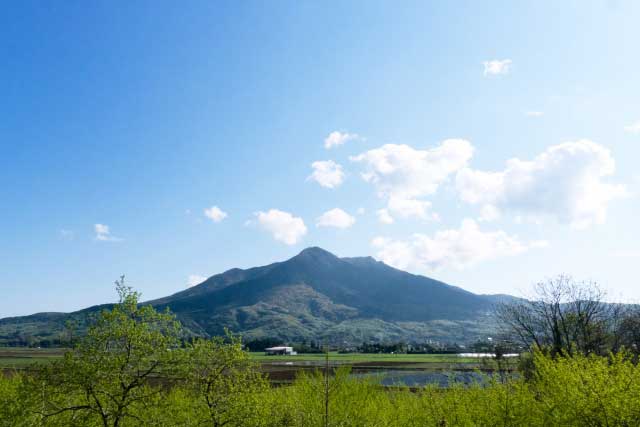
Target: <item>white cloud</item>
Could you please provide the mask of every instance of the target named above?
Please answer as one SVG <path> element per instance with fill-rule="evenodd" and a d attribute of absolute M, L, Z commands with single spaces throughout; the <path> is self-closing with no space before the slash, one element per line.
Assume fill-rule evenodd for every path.
<path fill-rule="evenodd" d="M 361 139 L 357 134 L 345 133 L 338 131 L 333 131 L 325 138 L 324 143 L 324 148 L 329 149 L 342 145 L 351 140 Z"/>
<path fill-rule="evenodd" d="M 440 184 L 446 180 L 449 175 L 466 166 L 473 153 L 473 147 L 468 141 L 460 139 L 447 139 L 435 148 L 424 150 L 415 149 L 407 145 L 387 144 L 379 148 L 371 150 L 350 158 L 354 162 L 364 163 L 366 169 L 362 176 L 364 180 L 375 185 L 380 196 L 408 199 L 430 195 L 436 192 Z"/>
<path fill-rule="evenodd" d="M 228 215 L 228 214 L 215 205 L 211 207 L 204 210 L 204 215 L 212 220 L 213 222 L 218 223 L 225 219 Z"/>
<path fill-rule="evenodd" d="M 207 280 L 207 277 L 199 275 L 189 275 L 188 278 L 187 283 L 187 287 L 192 287 L 197 285 Z"/>
<path fill-rule="evenodd" d="M 412 217 L 425 220 L 433 220 L 437 221 L 439 219 L 437 213 L 430 212 L 432 204 L 428 201 L 416 199 L 406 199 L 395 197 L 389 197 L 387 204 L 387 209 L 388 214 L 404 219 Z"/>
<path fill-rule="evenodd" d="M 509 73 L 511 69 L 512 65 L 512 59 L 505 59 L 503 60 L 491 60 L 483 62 L 484 68 L 484 76 L 495 75 L 503 75 Z"/>
<path fill-rule="evenodd" d="M 325 161 L 316 161 L 311 164 L 313 172 L 307 179 L 315 180 L 317 182 L 323 187 L 328 188 L 335 188 L 341 185 L 344 179 L 344 174 L 342 166 L 331 160 Z"/>
<path fill-rule="evenodd" d="M 488 204 L 484 205 L 481 209 L 480 216 L 480 220 L 483 221 L 489 222 L 494 221 L 500 218 L 501 216 L 499 209 L 492 205 Z"/>
<path fill-rule="evenodd" d="M 625 126 L 624 130 L 627 132 L 634 134 L 640 134 L 640 121 L 638 121 L 628 126 Z"/>
<path fill-rule="evenodd" d="M 295 217 L 290 213 L 276 209 L 271 209 L 266 212 L 259 211 L 255 213 L 256 219 L 260 227 L 272 234 L 274 239 L 288 245 L 296 244 L 307 232 L 307 228 L 301 218 Z"/>
<path fill-rule="evenodd" d="M 374 185 L 379 197 L 387 200 L 386 213 L 378 216 L 388 219 L 394 216 L 402 218 L 415 217 L 425 219 L 434 219 L 433 214 L 428 212 L 431 206 L 429 202 L 419 199 L 433 194 L 438 190 L 439 186 L 447 180 L 450 175 L 465 167 L 473 154 L 474 149 L 470 142 L 462 139 L 449 139 L 444 141 L 437 147 L 425 150 L 419 150 L 407 145 L 387 144 L 380 147 L 350 158 L 351 161 L 364 164 L 365 169 L 362 175 L 364 180 Z"/>
<path fill-rule="evenodd" d="M 102 224 L 94 224 L 94 230 L 96 234 L 95 239 L 99 241 L 113 241 L 111 242 L 121 241 L 122 239 L 111 235 L 110 231 L 109 226 Z"/>
<path fill-rule="evenodd" d="M 376 212 L 376 214 L 379 222 L 385 224 L 391 224 L 395 223 L 393 218 L 389 213 L 387 209 L 381 209 Z"/>
<path fill-rule="evenodd" d="M 529 243 L 529 248 L 539 249 L 544 248 L 546 248 L 550 246 L 549 242 L 546 240 L 537 240 Z"/>
<path fill-rule="evenodd" d="M 483 218 L 488 220 L 486 213 L 490 212 L 490 217 L 498 217 L 501 211 L 508 211 L 526 219 L 539 222 L 546 217 L 552 217 L 562 223 L 567 223 L 576 228 L 584 228 L 594 224 L 599 224 L 605 222 L 608 203 L 612 200 L 623 196 L 627 193 L 623 186 L 605 182 L 604 178 L 613 174 L 615 170 L 615 162 L 608 149 L 589 140 L 579 140 L 550 147 L 531 161 L 512 159 L 507 162 L 505 170 L 498 172 L 487 172 L 469 169 L 459 171 L 456 178 L 456 185 L 461 199 L 471 204 L 483 205 Z"/>
<path fill-rule="evenodd" d="M 322 214 L 317 220 L 316 225 L 319 227 L 332 227 L 339 228 L 343 229 L 351 227 L 355 222 L 355 218 L 343 210 L 339 208 L 334 208 Z"/>
<path fill-rule="evenodd" d="M 528 111 L 524 113 L 528 117 L 540 117 L 544 115 L 544 113 L 540 111 Z"/>
<path fill-rule="evenodd" d="M 450 268 L 462 269 L 484 261 L 521 254 L 529 249 L 543 247 L 547 242 L 522 243 L 517 237 L 508 235 L 505 231 L 495 231 L 485 232 L 480 229 L 475 221 L 468 219 L 464 219 L 459 229 L 452 229 L 437 231 L 433 237 L 422 234 L 414 234 L 409 240 L 397 240 L 381 237 L 373 238 L 372 245 L 378 249 L 377 258 L 392 266 L 402 269 L 410 269 L 423 271 Z"/>

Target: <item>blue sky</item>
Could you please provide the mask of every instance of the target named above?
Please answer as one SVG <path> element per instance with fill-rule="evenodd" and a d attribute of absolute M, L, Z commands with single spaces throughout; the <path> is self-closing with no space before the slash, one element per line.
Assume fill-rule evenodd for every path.
<path fill-rule="evenodd" d="M 4 6 L 0 21 L 0 92 L 1 196 L 0 247 L 0 317 L 43 311 L 68 311 L 114 299 L 113 282 L 121 273 L 149 299 L 180 291 L 191 281 L 235 267 L 250 267 L 288 258 L 307 246 L 318 245 L 341 256 L 370 255 L 413 272 L 425 274 L 479 293 L 521 293 L 536 281 L 561 272 L 600 282 L 614 299 L 640 300 L 636 276 L 640 253 L 639 234 L 640 82 L 637 43 L 640 38 L 640 2 L 621 1 L 496 2 L 489 6 L 473 2 L 284 2 L 77 2 L 18 2 Z"/>

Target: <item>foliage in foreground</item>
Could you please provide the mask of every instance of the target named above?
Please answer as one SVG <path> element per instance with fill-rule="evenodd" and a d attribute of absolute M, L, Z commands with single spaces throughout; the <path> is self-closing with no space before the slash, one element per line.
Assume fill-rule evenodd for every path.
<path fill-rule="evenodd" d="M 526 377 L 508 379 L 495 377 L 470 386 L 455 384 L 447 388 L 432 386 L 417 390 L 381 387 L 374 379 L 354 377 L 346 368 L 328 376 L 327 371 L 303 374 L 290 386 L 271 388 L 250 359 L 237 336 L 192 341 L 185 346 L 180 339 L 180 326 L 170 313 L 159 313 L 150 307 L 137 305 L 138 295 L 120 281 L 116 283 L 121 302 L 110 311 L 105 311 L 73 351 L 60 360 L 25 375 L 0 376 L 0 426 L 103 426 L 324 427 L 369 426 L 382 427 L 403 426 L 640 426 L 640 369 L 624 351 L 606 356 L 580 354 L 566 357 L 535 351 Z"/>
<path fill-rule="evenodd" d="M 148 426 L 297 426 L 301 427 L 344 426 L 628 426 L 640 425 L 640 369 L 622 354 L 609 357 L 591 356 L 555 359 L 537 353 L 535 358 L 536 373 L 531 380 L 517 379 L 504 382 L 487 379 L 486 383 L 469 386 L 457 385 L 444 389 L 433 386 L 416 391 L 403 388 L 383 389 L 372 380 L 356 378 L 343 369 L 327 379 L 321 372 L 301 376 L 290 386 L 267 388 L 258 375 L 249 371 L 239 373 L 238 383 L 234 383 L 235 373 L 221 379 L 215 376 L 216 369 L 194 372 L 195 380 L 171 387 L 150 387 L 146 389 L 145 398 L 133 401 L 128 408 L 133 417 L 125 417 L 116 424 L 114 418 L 106 425 L 98 412 L 70 411 L 46 418 L 41 413 L 46 397 L 39 394 L 38 384 L 23 376 L 0 379 L 0 426 L 99 426 L 103 425 Z M 79 390 L 67 395 L 68 403 L 85 401 L 84 393 Z M 328 390 L 328 412 L 324 405 Z"/>

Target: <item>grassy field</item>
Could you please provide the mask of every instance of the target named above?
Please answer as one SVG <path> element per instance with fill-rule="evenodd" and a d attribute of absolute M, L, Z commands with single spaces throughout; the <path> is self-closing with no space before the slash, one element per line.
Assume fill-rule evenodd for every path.
<path fill-rule="evenodd" d="M 454 354 L 374 354 L 348 353 L 344 354 L 335 352 L 331 352 L 329 356 L 332 363 L 350 364 L 378 362 L 393 363 L 478 363 L 478 358 L 468 358 L 460 357 Z M 325 355 L 320 353 L 316 354 L 302 354 L 291 356 L 269 356 L 262 352 L 254 352 L 250 354 L 254 360 L 262 362 L 321 362 L 325 360 Z"/>
<path fill-rule="evenodd" d="M 331 365 L 357 365 L 361 364 L 387 366 L 393 365 L 397 366 L 409 364 L 429 364 L 438 365 L 479 364 L 479 359 L 460 357 L 454 354 L 363 354 L 355 353 L 343 354 L 335 352 L 329 354 Z M 4 348 L 0 348 L 0 368 L 22 368 L 38 362 L 46 362 L 61 357 L 65 349 Z M 323 363 L 325 358 L 325 354 L 303 354 L 292 356 L 269 356 L 262 352 L 254 352 L 250 354 L 254 360 L 263 364 L 275 363 L 280 364 L 285 363 L 295 365 L 319 365 Z"/>
<path fill-rule="evenodd" d="M 415 377 L 426 378 L 439 372 L 473 372 L 479 369 L 489 371 L 493 369 L 482 360 L 477 358 L 463 357 L 453 354 L 368 354 L 350 353 L 346 354 L 331 352 L 329 356 L 329 363 L 332 369 L 341 366 L 350 366 L 354 375 L 383 374 L 391 374 L 398 378 L 398 382 L 407 382 Z M 311 372 L 317 369 L 323 369 L 325 362 L 325 354 L 302 354 L 291 356 L 269 356 L 262 352 L 252 352 L 250 357 L 260 364 L 260 369 L 267 377 L 272 384 L 289 384 L 302 372 Z M 0 374 L 10 375 L 17 370 L 27 369 L 37 363 L 45 363 L 61 357 L 66 349 L 1 348 L 0 348 Z M 514 363 L 511 368 L 516 368 Z"/>
<path fill-rule="evenodd" d="M 65 350 L 66 349 L 47 349 L 25 348 L 0 348 L 0 368 L 22 368 L 40 362 L 46 362 L 61 357 Z"/>

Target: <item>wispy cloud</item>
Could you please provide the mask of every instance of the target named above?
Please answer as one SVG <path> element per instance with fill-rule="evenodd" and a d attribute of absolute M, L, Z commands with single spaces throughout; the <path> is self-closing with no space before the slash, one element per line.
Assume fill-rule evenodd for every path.
<path fill-rule="evenodd" d="M 627 132 L 634 134 L 640 134 L 640 121 L 639 121 L 627 126 L 625 126 L 624 130 Z"/>
<path fill-rule="evenodd" d="M 536 241 L 528 243 L 521 242 L 516 236 L 512 236 L 501 230 L 495 231 L 482 231 L 476 222 L 466 218 L 458 229 L 450 229 L 437 231 L 433 236 L 422 234 L 416 234 L 405 240 L 398 240 L 381 237 L 376 237 L 371 244 L 378 250 L 377 257 L 388 264 L 401 269 L 411 269 L 423 271 L 436 270 L 442 268 L 464 269 L 484 261 L 521 254 L 532 248 L 539 248 L 547 246 L 547 241 Z"/>
<path fill-rule="evenodd" d="M 540 111 L 526 111 L 525 114 L 528 117 L 542 117 L 544 114 L 544 112 Z"/>
<path fill-rule="evenodd" d="M 60 239 L 70 241 L 70 240 L 74 240 L 75 236 L 75 235 L 74 231 L 66 229 L 60 229 L 58 232 Z"/>
<path fill-rule="evenodd" d="M 640 250 L 622 250 L 620 251 L 615 252 L 611 255 L 617 258 L 640 258 Z"/>
<path fill-rule="evenodd" d="M 94 224 L 95 239 L 99 241 L 106 241 L 115 242 L 122 241 L 123 239 L 112 235 L 109 226 L 102 224 Z"/>
<path fill-rule="evenodd" d="M 504 59 L 502 60 L 489 60 L 483 62 L 484 68 L 484 76 L 489 76 L 504 75 L 508 74 L 511 70 L 512 66 L 512 59 Z"/>
<path fill-rule="evenodd" d="M 358 134 L 338 131 L 333 131 L 325 138 L 324 143 L 324 148 L 329 149 L 342 145 L 351 140 L 362 139 Z"/>

